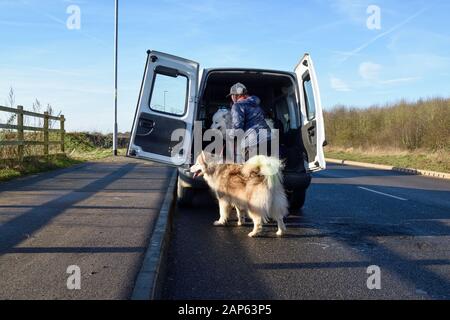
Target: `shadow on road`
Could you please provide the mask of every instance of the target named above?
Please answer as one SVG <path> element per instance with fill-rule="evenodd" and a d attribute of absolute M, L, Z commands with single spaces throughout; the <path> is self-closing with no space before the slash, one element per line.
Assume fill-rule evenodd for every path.
<path fill-rule="evenodd" d="M 44 226 L 51 220 L 60 214 L 64 212 L 67 208 L 92 196 L 92 190 L 100 191 L 127 174 L 135 168 L 137 164 L 125 164 L 102 178 L 95 180 L 82 188 L 76 189 L 69 193 L 41 205 L 33 208 L 13 219 L 8 221 L 0 226 L 0 253 L 4 253 L 8 251 L 19 243 L 26 239 L 26 235 L 30 235 Z M 41 177 L 32 181 L 34 182 L 46 180 Z M 50 178 L 58 176 L 52 174 Z"/>

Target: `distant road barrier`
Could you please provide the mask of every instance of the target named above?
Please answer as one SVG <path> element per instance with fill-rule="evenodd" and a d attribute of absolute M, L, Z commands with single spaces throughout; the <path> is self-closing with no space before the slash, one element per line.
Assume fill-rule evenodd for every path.
<path fill-rule="evenodd" d="M 49 115 L 47 111 L 42 114 L 24 110 L 22 105 L 16 108 L 18 109 L 0 106 L 0 111 L 3 111 L 17 114 L 17 123 L 16 125 L 0 123 L 0 129 L 17 130 L 18 135 L 17 140 L 6 140 L 0 141 L 0 147 L 5 146 L 18 146 L 18 154 L 19 160 L 22 160 L 24 155 L 24 146 L 33 146 L 40 145 L 44 146 L 44 155 L 49 155 L 49 145 L 60 145 L 60 149 L 62 153 L 65 153 L 64 143 L 65 133 L 64 125 L 65 119 L 63 115 L 58 117 Z M 44 119 L 43 127 L 33 127 L 24 125 L 24 116 L 29 116 Z M 43 141 L 33 141 L 25 140 L 24 131 L 43 132 L 44 137 Z M 58 132 L 60 136 L 60 141 L 49 141 L 49 132 Z M 49 128 L 49 120 L 53 120 L 60 121 L 60 129 L 53 129 Z"/>
<path fill-rule="evenodd" d="M 347 160 L 326 158 L 328 159 L 325 160 L 329 163 L 354 166 L 369 168 L 371 169 L 388 170 L 406 173 L 431 177 L 450 180 L 450 173 L 438 172 L 418 169 L 410 168 L 404 168 L 386 165 L 383 165 L 368 163 L 359 162 Z"/>

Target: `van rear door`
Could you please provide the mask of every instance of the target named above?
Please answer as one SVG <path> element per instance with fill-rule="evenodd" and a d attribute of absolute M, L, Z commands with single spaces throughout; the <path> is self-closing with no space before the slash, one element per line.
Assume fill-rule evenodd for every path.
<path fill-rule="evenodd" d="M 199 73 L 199 63 L 156 51 L 149 51 L 142 85 L 131 134 L 130 142 L 127 153 L 129 157 L 139 158 L 177 166 L 187 163 L 190 159 L 190 153 L 192 142 L 192 135 L 196 103 Z"/>
<path fill-rule="evenodd" d="M 312 59 L 307 53 L 305 55 L 295 69 L 299 90 L 299 105 L 301 110 L 302 122 L 302 136 L 305 149 L 305 166 L 309 172 L 322 170 L 326 168 L 325 158 L 323 148 L 325 144 L 325 133 L 323 115 L 319 87 Z"/>

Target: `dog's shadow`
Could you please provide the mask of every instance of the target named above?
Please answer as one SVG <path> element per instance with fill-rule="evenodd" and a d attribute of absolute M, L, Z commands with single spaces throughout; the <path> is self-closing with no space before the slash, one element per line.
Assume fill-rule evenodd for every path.
<path fill-rule="evenodd" d="M 252 238 L 257 239 L 293 239 L 306 238 L 317 237 L 317 234 L 298 234 L 290 233 L 288 229 L 310 229 L 311 225 L 302 223 L 302 216 L 290 216 L 286 218 L 287 226 L 287 230 L 285 234 L 281 237 L 276 235 L 277 225 L 275 222 L 271 222 L 264 224 L 263 231 L 259 234 Z M 241 226 L 237 226 L 237 219 L 230 219 L 226 225 L 214 226 L 216 228 L 221 228 L 230 229 L 243 232 L 247 236 L 249 232 L 253 229 L 253 225 L 252 221 L 247 218 L 246 222 Z"/>

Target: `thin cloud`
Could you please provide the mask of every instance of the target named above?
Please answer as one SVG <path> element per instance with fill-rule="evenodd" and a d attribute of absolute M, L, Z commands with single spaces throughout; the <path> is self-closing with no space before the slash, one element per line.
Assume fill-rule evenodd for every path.
<path fill-rule="evenodd" d="M 283 43 L 297 45 L 302 44 L 304 43 L 306 36 L 316 34 L 323 32 L 327 30 L 333 29 L 343 24 L 347 21 L 343 19 L 319 25 L 313 26 L 309 29 L 307 29 L 298 34 L 293 34 L 288 38 L 281 38 L 274 40 L 281 43 Z"/>
<path fill-rule="evenodd" d="M 30 22 L 16 21 L 0 20 L 0 25 L 16 27 L 51 27 L 54 25 L 52 24 L 38 23 Z"/>
<path fill-rule="evenodd" d="M 340 52 L 340 54 L 344 56 L 341 62 L 346 62 L 349 58 L 354 56 L 378 40 L 392 33 L 401 28 L 422 14 L 427 10 L 428 10 L 428 7 L 420 10 L 406 19 L 401 22 L 388 30 L 374 37 L 360 46 L 353 50 L 348 52 Z"/>
<path fill-rule="evenodd" d="M 364 9 L 371 3 L 365 0 L 361 1 L 357 0 L 339 0 L 331 2 L 331 7 L 335 10 L 340 14 L 345 16 L 353 22 L 360 24 L 359 23 L 363 22 L 366 18 L 361 15 L 361 12 L 366 10 Z"/>
<path fill-rule="evenodd" d="M 359 69 L 359 74 L 363 79 L 368 80 L 376 80 L 379 78 L 379 74 L 382 68 L 382 66 L 378 64 L 371 62 L 364 62 L 360 64 Z"/>
<path fill-rule="evenodd" d="M 336 91 L 343 92 L 350 92 L 351 90 L 349 86 L 346 82 L 341 79 L 331 76 L 330 79 L 330 87 Z"/>
<path fill-rule="evenodd" d="M 420 77 L 406 77 L 396 78 L 384 80 L 380 79 L 380 74 L 383 68 L 382 65 L 378 64 L 368 61 L 369 62 L 364 62 L 360 64 L 358 72 L 361 78 L 366 81 L 364 85 L 370 86 L 393 85 L 411 82 L 421 79 Z"/>
<path fill-rule="evenodd" d="M 380 81 L 380 83 L 385 84 L 395 84 L 411 82 L 416 81 L 421 79 L 421 77 L 406 77 L 404 78 L 399 78 L 386 80 Z"/>
<path fill-rule="evenodd" d="M 41 10 L 37 9 L 26 1 L 24 0 L 20 0 L 20 2 L 24 5 L 28 7 L 35 12 L 46 17 L 50 20 L 65 27 L 67 27 L 66 21 L 63 20 L 53 15 Z M 80 34 L 95 41 L 101 45 L 103 46 L 107 44 L 102 40 L 96 37 L 81 30 L 77 30 Z"/>

